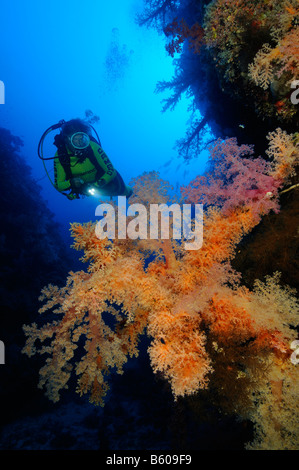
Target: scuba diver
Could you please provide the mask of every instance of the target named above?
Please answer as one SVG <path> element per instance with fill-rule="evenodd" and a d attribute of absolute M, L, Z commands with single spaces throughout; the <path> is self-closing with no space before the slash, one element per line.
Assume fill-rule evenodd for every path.
<path fill-rule="evenodd" d="M 42 160 L 54 159 L 54 171 L 55 181 L 52 183 L 57 190 L 71 200 L 78 199 L 82 196 L 94 195 L 99 196 L 123 196 L 131 197 L 133 190 L 125 184 L 121 176 L 112 164 L 102 148 L 97 134 L 93 127 L 80 119 L 73 119 L 67 122 L 61 121 L 45 131 L 39 143 L 38 154 Z M 47 134 L 53 130 L 57 129 L 61 127 L 60 134 L 57 134 L 54 139 L 54 145 L 58 148 L 53 158 L 44 158 L 42 151 L 43 141 Z M 92 136 L 92 129 L 95 131 L 98 141 Z"/>

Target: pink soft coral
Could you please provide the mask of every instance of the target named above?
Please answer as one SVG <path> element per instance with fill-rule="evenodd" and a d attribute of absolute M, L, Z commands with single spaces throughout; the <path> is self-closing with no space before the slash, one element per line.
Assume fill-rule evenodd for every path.
<path fill-rule="evenodd" d="M 266 341 L 270 351 L 273 340 L 277 335 L 275 331 L 260 330 L 245 305 L 231 306 L 229 288 L 223 289 L 226 282 L 233 286 L 238 283 L 238 277 L 229 264 L 242 237 L 256 225 L 258 208 L 264 212 L 264 205 L 258 201 L 260 192 L 250 186 L 245 201 L 240 192 L 229 199 L 226 211 L 212 207 L 205 215 L 203 247 L 199 250 L 183 251 L 177 242 L 173 240 L 120 240 L 100 240 L 96 236 L 93 224 L 73 224 L 72 228 L 75 239 L 74 248 L 85 251 L 84 260 L 90 264 L 87 272 L 70 273 L 66 286 L 61 289 L 51 286 L 44 289 L 42 300 L 46 301 L 40 312 L 54 309 L 57 320 L 38 329 L 35 324 L 24 327 L 28 340 L 24 350 L 29 356 L 37 352 L 50 355 L 41 371 L 40 386 L 45 386 L 49 397 L 55 401 L 59 399 L 60 390 L 66 387 L 72 371 L 78 376 L 78 393 L 91 393 L 91 402 L 101 403 L 108 387 L 106 380 L 108 373 L 114 368 L 121 374 L 128 357 L 138 354 L 138 339 L 145 329 L 153 340 L 149 350 L 153 370 L 162 372 L 169 381 L 175 397 L 193 393 L 208 386 L 209 376 L 213 369 L 212 360 L 206 347 L 216 335 L 217 330 L 221 325 L 221 341 L 225 343 L 233 337 L 236 344 L 252 337 L 263 337 L 263 348 Z M 244 184 L 245 174 L 252 165 L 233 162 L 233 157 L 239 158 L 248 148 L 243 146 L 239 151 L 234 140 L 224 146 L 218 143 L 213 154 L 214 161 L 220 155 L 217 175 L 224 175 L 225 168 L 233 184 L 238 177 L 232 169 L 238 167 L 240 183 Z M 135 194 L 165 200 L 169 185 L 160 179 L 157 173 L 152 173 L 150 178 L 144 175 L 134 181 Z M 36 343 L 42 342 L 49 339 L 49 345 L 37 349 Z M 75 350 L 81 361 L 73 363 Z M 227 152 L 227 164 L 220 149 Z M 83 349 L 79 347 L 79 339 L 84 341 Z M 107 316 L 113 319 L 113 323 L 107 322 Z M 265 176 L 260 180 L 269 182 Z"/>
<path fill-rule="evenodd" d="M 246 145 L 238 145 L 236 138 L 231 138 L 223 141 L 220 139 L 209 149 L 210 153 L 210 164 L 211 170 L 207 172 L 204 176 L 199 176 L 190 182 L 188 186 L 182 188 L 182 194 L 188 202 L 196 203 L 200 202 L 207 205 L 217 206 L 221 208 L 223 213 L 227 213 L 230 210 L 235 207 L 245 208 L 250 207 L 254 215 L 258 218 L 262 215 L 267 213 L 272 209 L 277 212 L 279 208 L 277 196 L 278 182 L 269 174 L 272 167 L 260 157 L 253 159 L 254 152 L 253 147 Z"/>
<path fill-rule="evenodd" d="M 77 376 L 77 392 L 81 394 L 89 393 L 91 402 L 101 405 L 108 388 L 107 375 L 114 370 L 121 375 L 127 359 L 138 354 L 138 340 L 146 331 L 151 340 L 149 351 L 151 366 L 155 372 L 160 372 L 170 384 L 174 397 L 186 396 L 208 388 L 211 380 L 220 385 L 219 394 L 245 417 L 247 411 L 242 402 L 244 394 L 247 408 L 251 389 L 257 389 L 272 360 L 285 365 L 290 355 L 290 342 L 295 336 L 296 315 L 298 307 L 292 293 L 285 290 L 283 300 L 277 277 L 260 284 L 252 292 L 240 286 L 239 275 L 231 268 L 230 261 L 234 256 L 237 243 L 255 226 L 262 214 L 276 206 L 277 174 L 267 175 L 268 165 L 260 160 L 248 160 L 252 155 L 252 147 L 244 146 L 238 147 L 234 139 L 222 143 L 218 141 L 212 153 L 214 172 L 200 180 L 193 193 L 190 186 L 186 192 L 196 203 L 201 197 L 201 188 L 206 189 L 203 197 L 207 198 L 209 186 L 214 187 L 218 207 L 210 207 L 205 214 L 203 244 L 200 250 L 184 251 L 176 240 L 101 240 L 97 238 L 93 224 L 73 224 L 72 228 L 76 249 L 85 251 L 84 260 L 89 263 L 88 270 L 70 274 L 65 287 L 60 289 L 50 286 L 44 289 L 42 299 L 45 303 L 40 312 L 51 310 L 55 319 L 40 328 L 35 324 L 23 327 L 28 338 L 24 350 L 29 356 L 38 353 L 47 355 L 46 363 L 40 372 L 40 387 L 46 387 L 49 398 L 58 402 L 61 390 L 67 387 L 72 372 Z M 134 179 L 135 203 L 138 194 L 145 204 L 165 202 L 170 186 L 159 178 L 156 172 Z M 266 190 L 272 190 L 275 201 L 264 202 Z M 232 186 L 232 195 L 228 190 L 229 182 Z"/>

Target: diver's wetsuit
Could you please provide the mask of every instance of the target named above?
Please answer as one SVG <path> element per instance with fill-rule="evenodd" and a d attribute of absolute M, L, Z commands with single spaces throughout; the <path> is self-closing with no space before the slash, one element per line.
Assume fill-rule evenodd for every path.
<path fill-rule="evenodd" d="M 81 192 L 72 187 L 71 178 L 79 178 L 84 181 L 85 188 L 89 184 L 99 189 L 102 196 L 117 196 L 124 195 L 128 197 L 132 194 L 132 190 L 124 182 L 121 176 L 113 166 L 111 162 L 99 144 L 92 139 L 87 149 L 80 156 L 73 154 L 65 145 L 63 150 L 56 151 L 54 162 L 55 186 L 60 192 L 71 190 L 75 195 Z"/>

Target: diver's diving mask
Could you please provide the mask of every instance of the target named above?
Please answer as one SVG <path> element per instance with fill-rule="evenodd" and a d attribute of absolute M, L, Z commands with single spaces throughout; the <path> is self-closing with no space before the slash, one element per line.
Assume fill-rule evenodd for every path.
<path fill-rule="evenodd" d="M 89 145 L 90 143 L 90 139 L 89 137 L 86 133 L 82 132 L 76 132 L 78 133 L 74 133 L 70 138 L 70 142 L 73 148 L 77 150 L 82 150 L 86 149 Z"/>

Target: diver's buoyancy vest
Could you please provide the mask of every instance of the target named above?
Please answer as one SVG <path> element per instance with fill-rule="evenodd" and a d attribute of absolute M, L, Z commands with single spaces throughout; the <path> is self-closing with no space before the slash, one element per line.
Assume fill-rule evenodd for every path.
<path fill-rule="evenodd" d="M 70 180 L 73 176 L 72 171 L 71 158 L 74 154 L 69 151 L 64 143 L 61 143 L 58 148 L 57 152 L 60 163 L 64 170 L 66 176 L 65 180 Z M 87 159 L 90 161 L 96 170 L 95 181 L 99 179 L 103 176 L 105 172 L 98 162 L 90 145 L 87 149 L 82 155 L 82 157 L 78 156 L 78 163 L 83 163 Z M 99 145 L 95 140 L 94 142 Z"/>

